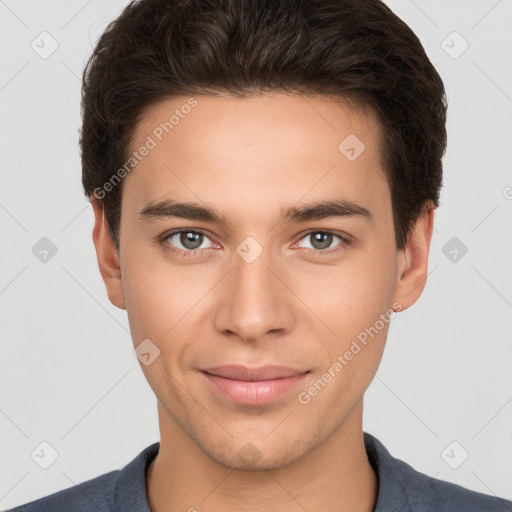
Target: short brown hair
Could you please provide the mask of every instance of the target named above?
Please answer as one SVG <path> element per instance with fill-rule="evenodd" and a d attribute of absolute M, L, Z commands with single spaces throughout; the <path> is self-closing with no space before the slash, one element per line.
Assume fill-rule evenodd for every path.
<path fill-rule="evenodd" d="M 429 199 L 437 208 L 442 184 L 442 159 L 446 146 L 446 100 L 443 82 L 413 31 L 380 0 L 141 0 L 131 2 L 101 36 L 84 70 L 82 94 L 83 123 L 80 140 L 82 154 L 83 184 L 86 196 L 92 197 L 126 161 L 132 137 L 143 110 L 155 102 L 177 95 L 229 93 L 239 97 L 275 90 L 313 94 L 329 94 L 353 100 L 372 109 L 379 119 L 383 135 L 382 156 L 391 193 L 397 249 L 402 249 L 415 222 Z M 102 195 L 101 200 L 112 237 L 118 249 L 122 183 Z"/>

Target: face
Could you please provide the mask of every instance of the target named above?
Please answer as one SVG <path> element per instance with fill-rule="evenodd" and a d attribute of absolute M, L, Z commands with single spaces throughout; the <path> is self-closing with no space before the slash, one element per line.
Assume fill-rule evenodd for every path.
<path fill-rule="evenodd" d="M 379 127 L 371 115 L 325 97 L 306 98 L 276 93 L 245 99 L 203 96 L 172 98 L 146 110 L 133 138 L 132 149 L 149 148 L 123 182 L 119 259 L 112 243 L 100 208 L 96 206 L 95 240 L 100 266 L 112 303 L 127 310 L 135 348 L 144 341 L 145 364 L 140 364 L 158 400 L 161 428 L 183 432 L 205 455 L 230 468 L 276 468 L 302 458 L 347 424 L 360 422 L 362 397 L 380 361 L 393 309 L 406 309 L 421 293 L 425 279 L 433 213 L 422 216 L 404 252 L 396 250 L 390 190 L 379 157 Z M 250 371 L 271 365 L 286 366 L 258 374 Z"/>

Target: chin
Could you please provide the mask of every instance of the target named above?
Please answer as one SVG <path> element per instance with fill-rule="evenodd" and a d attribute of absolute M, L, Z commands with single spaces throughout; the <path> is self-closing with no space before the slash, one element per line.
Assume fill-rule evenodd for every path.
<path fill-rule="evenodd" d="M 266 433 L 261 435 L 261 442 L 252 437 L 247 436 L 244 440 L 237 442 L 231 439 L 229 443 L 217 444 L 214 448 L 208 449 L 208 447 L 202 446 L 203 451 L 212 459 L 221 465 L 233 470 L 248 471 L 265 471 L 283 468 L 302 458 L 313 448 L 312 444 L 303 439 L 298 439 L 292 443 L 289 436 L 285 439 L 275 437 L 275 443 L 269 443 Z"/>

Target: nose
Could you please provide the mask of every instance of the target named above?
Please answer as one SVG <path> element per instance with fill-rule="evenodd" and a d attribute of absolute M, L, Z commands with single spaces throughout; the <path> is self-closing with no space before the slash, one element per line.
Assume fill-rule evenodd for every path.
<path fill-rule="evenodd" d="M 248 262 L 237 254 L 233 254 L 233 267 L 224 280 L 216 302 L 216 308 L 214 318 L 214 325 L 218 332 L 233 337 L 237 337 L 245 341 L 254 342 L 269 335 L 285 334 L 291 331 L 295 322 L 296 314 L 294 307 L 295 298 L 292 291 L 286 285 L 286 277 L 278 264 L 272 261 L 269 252 L 265 251 L 254 261 Z"/>

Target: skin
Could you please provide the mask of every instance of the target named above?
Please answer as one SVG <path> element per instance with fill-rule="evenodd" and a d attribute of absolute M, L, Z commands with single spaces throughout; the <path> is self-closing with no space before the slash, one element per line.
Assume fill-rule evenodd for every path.
<path fill-rule="evenodd" d="M 307 404 L 298 402 L 298 393 L 311 387 L 350 346 L 355 338 L 394 306 L 404 311 L 418 299 L 425 285 L 435 209 L 424 209 L 402 252 L 396 249 L 390 190 L 380 160 L 380 127 L 371 113 L 324 96 L 304 97 L 276 92 L 249 98 L 194 96 L 199 103 L 162 139 L 123 181 L 119 253 L 111 239 L 100 202 L 93 200 L 95 223 L 93 235 L 99 266 L 111 303 L 127 310 L 134 346 L 149 338 L 161 352 L 149 366 L 140 365 L 157 398 L 161 440 L 159 453 L 147 472 L 146 486 L 152 512 L 178 510 L 221 511 L 305 511 L 336 510 L 372 511 L 376 502 L 378 483 L 365 451 L 362 426 L 363 396 L 379 366 L 386 339 L 389 323 Z M 214 392 L 198 369 L 223 364 L 265 365 L 279 364 L 311 371 L 300 386 L 271 404 L 258 406 L 238 405 Z M 295 222 L 277 222 L 282 209 L 342 197 L 368 209 L 372 219 L 356 215 Z M 227 224 L 173 217 L 142 219 L 139 212 L 150 203 L 169 199 L 213 207 L 226 218 Z M 189 99 L 175 96 L 145 110 L 131 143 L 138 149 L 157 126 Z M 201 230 L 205 235 L 199 253 L 177 236 L 164 239 L 171 229 Z M 365 143 L 365 152 L 351 162 L 337 148 L 350 133 Z M 264 251 L 250 264 L 235 250 L 250 235 Z M 336 234 L 323 250 L 311 231 Z M 243 447 L 255 457 L 241 457 Z M 326 256 L 322 251 L 336 249 Z"/>

